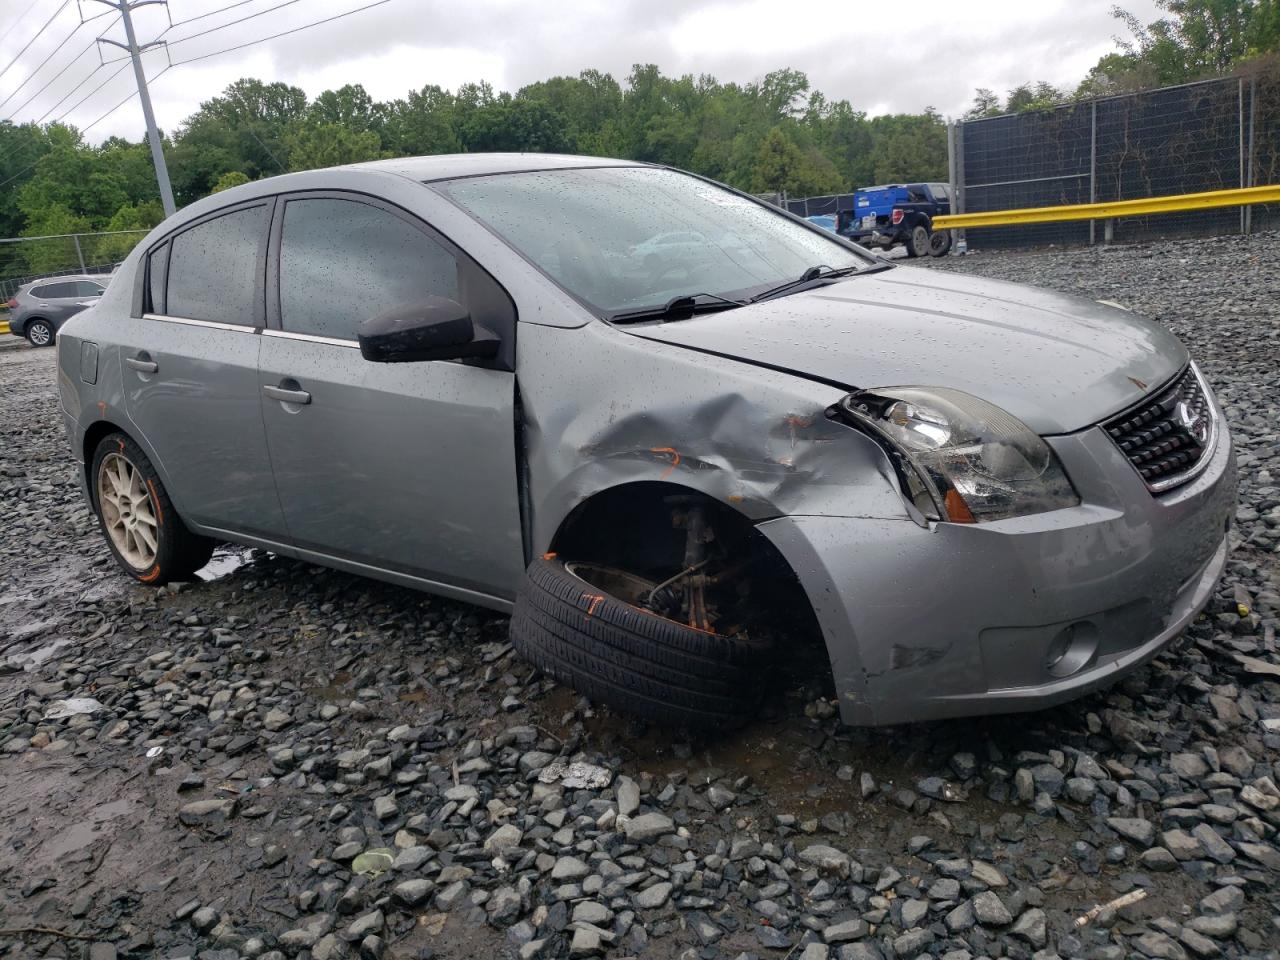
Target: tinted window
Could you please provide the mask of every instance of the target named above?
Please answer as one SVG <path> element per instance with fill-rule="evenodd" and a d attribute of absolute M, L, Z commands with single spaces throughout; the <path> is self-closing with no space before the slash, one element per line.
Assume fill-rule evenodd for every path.
<path fill-rule="evenodd" d="M 150 303 L 149 308 L 151 312 L 161 314 L 165 313 L 165 281 L 168 263 L 169 244 L 165 243 L 149 255 L 149 293 Z"/>
<path fill-rule="evenodd" d="M 77 281 L 75 285 L 77 291 L 76 295 L 83 298 L 98 297 L 103 293 L 103 287 L 95 282 L 89 281 Z"/>
<path fill-rule="evenodd" d="M 44 299 L 48 297 L 48 293 L 46 291 L 50 288 L 46 285 L 32 287 L 28 295 L 34 298 Z"/>
<path fill-rule="evenodd" d="M 357 324 L 390 308 L 437 296 L 458 300 L 457 263 L 444 247 L 393 213 L 360 202 L 327 198 L 292 200 L 285 207 L 280 255 L 280 318 L 284 331 L 355 340 Z"/>
<path fill-rule="evenodd" d="M 927 202 L 926 194 L 922 188 L 908 188 L 907 194 L 909 202 L 919 203 L 920 202 Z"/>
<path fill-rule="evenodd" d="M 63 281 L 49 284 L 41 288 L 42 292 L 37 294 L 43 298 L 48 299 L 70 298 L 77 296 L 76 287 L 75 282 L 69 282 Z"/>
<path fill-rule="evenodd" d="M 256 279 L 267 216 L 267 206 L 256 206 L 224 215 L 187 230 L 173 239 L 168 275 L 166 313 L 173 316 L 248 326 L 254 326 L 259 315 Z"/>

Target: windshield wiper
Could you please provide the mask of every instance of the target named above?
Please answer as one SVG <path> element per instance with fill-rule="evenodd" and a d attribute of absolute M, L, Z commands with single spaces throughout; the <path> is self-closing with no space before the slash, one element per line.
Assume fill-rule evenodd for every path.
<path fill-rule="evenodd" d="M 843 268 L 832 268 L 825 264 L 818 264 L 808 268 L 797 278 L 768 289 L 750 299 L 748 303 L 754 303 L 780 296 L 799 289 L 810 283 L 880 269 L 877 265 L 870 266 L 854 265 Z"/>
<path fill-rule="evenodd" d="M 626 323 L 653 320 L 668 322 L 686 319 L 700 313 L 714 312 L 744 306 L 748 301 L 736 300 L 709 293 L 695 293 L 674 297 L 662 306 L 648 307 L 613 314 L 607 317 L 611 322 Z"/>

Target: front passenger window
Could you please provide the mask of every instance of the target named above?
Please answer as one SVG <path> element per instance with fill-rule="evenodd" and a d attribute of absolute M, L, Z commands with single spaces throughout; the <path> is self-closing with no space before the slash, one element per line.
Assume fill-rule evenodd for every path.
<path fill-rule="evenodd" d="M 291 199 L 285 207 L 281 241 L 279 290 L 281 325 L 285 331 L 354 341 L 359 323 L 386 310 L 436 296 L 458 300 L 457 260 L 439 243 L 393 212 L 353 200 L 330 198 Z"/>

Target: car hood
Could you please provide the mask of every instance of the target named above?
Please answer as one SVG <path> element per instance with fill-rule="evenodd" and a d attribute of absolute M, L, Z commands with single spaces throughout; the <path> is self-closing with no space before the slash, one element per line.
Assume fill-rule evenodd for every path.
<path fill-rule="evenodd" d="M 1171 378 L 1189 361 L 1185 348 L 1166 328 L 1122 309 L 1037 288 L 907 266 L 851 278 L 757 304 L 671 323 L 626 327 L 634 335 L 783 370 L 846 387 L 863 389 L 910 385 L 947 387 L 967 392 L 1002 407 L 1042 435 L 1068 433 L 1093 425 L 1133 404 Z"/>

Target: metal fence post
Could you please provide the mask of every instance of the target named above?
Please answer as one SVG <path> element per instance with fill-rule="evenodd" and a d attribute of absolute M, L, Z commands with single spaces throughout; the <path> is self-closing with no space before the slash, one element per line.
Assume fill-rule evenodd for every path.
<path fill-rule="evenodd" d="M 955 158 L 956 168 L 955 172 L 956 184 L 952 199 L 953 208 L 956 213 L 966 213 L 966 197 L 964 143 L 964 129 L 963 120 L 956 124 L 955 135 Z M 967 232 L 963 229 L 956 231 L 956 245 L 957 253 L 967 253 Z"/>
<path fill-rule="evenodd" d="M 1254 160 L 1256 116 L 1257 110 L 1257 76 L 1251 78 L 1250 93 L 1249 128 L 1247 146 L 1246 169 L 1246 186 L 1255 186 Z M 1252 206 L 1244 207 L 1244 218 L 1243 231 L 1245 235 L 1251 234 L 1252 220 Z"/>
<path fill-rule="evenodd" d="M 1097 103 L 1096 99 L 1091 102 L 1091 128 L 1090 161 L 1089 203 L 1097 202 L 1096 178 L 1097 168 Z M 1095 230 L 1097 221 L 1089 220 L 1089 244 L 1093 246 L 1096 242 Z"/>
<path fill-rule="evenodd" d="M 1245 135 L 1244 126 L 1244 82 L 1242 76 L 1238 81 L 1238 105 L 1237 118 L 1238 140 L 1238 173 L 1239 181 L 1238 185 L 1242 188 L 1247 186 L 1246 177 Z M 1240 230 L 1242 234 L 1247 233 L 1246 216 L 1247 206 L 1241 206 L 1239 210 Z"/>
<path fill-rule="evenodd" d="M 73 235 L 73 239 L 81 272 L 82 274 L 86 272 L 85 263 L 79 237 L 79 235 Z"/>

